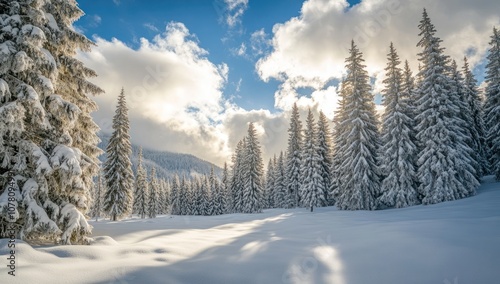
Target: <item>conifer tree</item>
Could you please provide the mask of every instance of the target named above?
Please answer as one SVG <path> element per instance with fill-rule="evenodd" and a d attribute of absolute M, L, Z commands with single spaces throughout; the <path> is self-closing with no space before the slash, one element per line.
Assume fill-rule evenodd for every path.
<path fill-rule="evenodd" d="M 103 178 L 101 174 L 100 172 L 97 177 L 97 179 L 95 183 L 93 195 L 93 203 L 91 209 L 90 216 L 96 220 L 97 222 L 99 217 L 101 217 L 103 204 L 103 198 L 105 190 Z"/>
<path fill-rule="evenodd" d="M 301 202 L 304 207 L 309 208 L 312 213 L 314 208 L 326 204 L 325 197 L 325 191 L 323 177 L 321 172 L 322 168 L 320 152 L 319 146 L 317 145 L 315 121 L 311 111 L 309 108 L 306 124 L 306 129 L 303 148 L 301 172 L 303 176 L 300 190 L 301 198 Z"/>
<path fill-rule="evenodd" d="M 257 139 L 257 134 L 253 123 L 249 123 L 248 133 L 246 137 L 246 145 L 243 167 L 244 171 L 243 180 L 242 213 L 257 213 L 262 211 L 262 203 L 261 205 L 263 187 L 262 183 L 263 169 L 263 163 L 261 153 L 260 145 Z"/>
<path fill-rule="evenodd" d="M 180 215 L 189 215 L 191 210 L 190 209 L 189 201 L 188 196 L 188 188 L 185 175 L 181 177 L 178 193 L 179 197 Z"/>
<path fill-rule="evenodd" d="M 444 54 L 444 49 L 439 44 L 443 41 L 435 36 L 436 31 L 427 14 L 424 8 L 423 17 L 419 25 L 421 39 L 417 45 L 423 49 L 418 58 L 421 63 L 419 93 L 419 99 L 416 104 L 417 138 L 420 149 L 417 162 L 417 176 L 419 183 L 419 193 L 423 196 L 422 204 L 430 204 L 462 198 L 464 192 L 473 192 L 477 186 L 477 181 L 470 177 L 470 173 L 474 173 L 474 169 L 470 165 L 467 156 L 464 133 L 461 127 L 461 120 L 459 116 L 458 93 L 453 91 L 453 85 L 450 76 L 449 58 Z M 467 181 L 469 188 L 463 182 Z"/>
<path fill-rule="evenodd" d="M 232 207 L 231 212 L 242 212 L 243 203 L 242 199 L 243 187 L 243 167 L 246 144 L 245 138 L 239 142 L 236 147 L 233 162 L 232 172 L 231 187 L 231 203 Z"/>
<path fill-rule="evenodd" d="M 227 163 L 224 163 L 221 185 L 221 192 L 222 198 L 221 198 L 223 214 L 225 213 L 229 213 L 229 209 L 230 207 L 229 202 L 230 182 L 229 170 L 228 169 Z"/>
<path fill-rule="evenodd" d="M 142 162 L 143 157 L 142 156 L 142 147 L 139 150 L 138 158 L 137 175 L 135 185 L 135 190 L 133 210 L 134 214 L 138 214 L 143 220 L 146 216 L 148 211 L 149 193 L 146 170 L 144 168 Z"/>
<path fill-rule="evenodd" d="M 84 216 L 91 206 L 91 191 L 94 185 L 93 179 L 99 171 L 98 155 L 102 152 L 97 146 L 99 140 L 96 134 L 99 129 L 89 114 L 97 109 L 97 105 L 89 97 L 103 92 L 86 79 L 97 76 L 94 71 L 84 66 L 75 56 L 78 51 L 89 51 L 94 43 L 74 30 L 73 23 L 84 14 L 75 2 L 49 0 L 45 1 L 5 0 L 1 3 L 0 17 L 0 111 L 0 237 L 7 237 L 6 227 L 8 223 L 7 185 L 11 179 L 7 176 L 12 175 L 15 181 L 14 187 L 19 188 L 16 201 L 15 218 L 10 225 L 16 228 L 18 238 L 40 242 L 59 242 L 65 244 L 78 244 L 87 243 L 87 236 L 91 234 L 91 227 Z"/>
<path fill-rule="evenodd" d="M 380 184 L 379 169 L 377 163 L 377 154 L 379 143 L 374 101 L 371 94 L 368 74 L 363 63 L 362 54 L 352 40 L 349 56 L 346 60 L 347 74 L 343 81 L 341 93 L 342 100 L 338 123 L 340 128 L 336 130 L 336 137 L 335 141 L 339 150 L 335 153 L 338 157 L 340 163 L 337 178 L 336 207 L 343 210 L 375 210 L 375 200 L 379 194 Z"/>
<path fill-rule="evenodd" d="M 408 85 L 410 80 L 407 75 L 406 82 L 403 81 L 403 72 L 399 67 L 400 62 L 396 50 L 391 42 L 388 58 L 388 63 L 385 69 L 386 73 L 386 79 L 382 82 L 386 85 L 382 92 L 384 99 L 385 112 L 383 116 L 381 158 L 380 160 L 381 172 L 384 178 L 381 187 L 382 194 L 379 198 L 379 202 L 385 206 L 400 208 L 415 205 L 419 203 L 416 185 L 416 173 L 414 165 L 414 158 L 417 152 L 417 148 L 413 142 L 411 135 L 414 123 L 411 117 L 406 114 L 412 113 L 409 101 L 408 93 L 409 89 Z"/>
<path fill-rule="evenodd" d="M 497 180 L 500 180 L 500 33 L 496 27 L 494 27 L 492 36 L 491 36 L 489 52 L 487 57 L 486 74 L 485 78 L 486 86 L 485 93 L 486 99 L 484 108 L 485 108 L 486 139 L 491 155 L 490 160 L 492 173 L 495 175 Z"/>
<path fill-rule="evenodd" d="M 333 205 L 333 197 L 329 193 L 329 189 L 331 185 L 332 151 L 332 138 L 327 118 L 321 110 L 319 114 L 317 137 L 318 153 L 319 153 L 320 173 L 323 181 L 324 197 L 325 202 L 321 205 Z"/>
<path fill-rule="evenodd" d="M 170 214 L 173 215 L 181 215 L 181 209 L 179 195 L 179 178 L 177 174 L 175 174 L 172 180 L 171 185 L 170 197 L 171 207 Z"/>
<path fill-rule="evenodd" d="M 148 213 L 148 217 L 151 218 L 156 218 L 158 203 L 158 183 L 156 175 L 156 168 L 152 167 L 151 174 L 149 186 L 149 196 Z"/>
<path fill-rule="evenodd" d="M 274 208 L 285 208 L 287 204 L 287 198 L 286 200 L 287 194 L 286 182 L 285 161 L 285 155 L 281 152 L 277 159 L 276 165 L 274 169 L 274 195 L 272 196 L 273 200 Z"/>
<path fill-rule="evenodd" d="M 470 68 L 466 57 L 464 57 L 464 65 L 462 70 L 464 78 L 463 82 L 465 101 L 470 109 L 471 115 L 470 119 L 471 129 L 471 142 L 470 146 L 475 156 L 477 166 L 476 171 L 476 177 L 479 178 L 489 173 L 488 152 L 486 146 L 486 139 L 484 118 L 482 107 L 482 102 L 479 93 L 477 82 Z"/>
<path fill-rule="evenodd" d="M 107 156 L 104 166 L 104 172 L 107 190 L 105 194 L 104 207 L 105 212 L 110 216 L 111 220 L 115 221 L 124 217 L 131 213 L 133 204 L 133 191 L 134 179 L 132 171 L 130 158 L 131 154 L 131 148 L 129 130 L 128 107 L 127 109 L 126 102 L 123 88 L 118 99 L 118 103 L 115 114 L 113 118 L 113 131 L 106 150 Z"/>
<path fill-rule="evenodd" d="M 290 124 L 288 131 L 288 142 L 286 166 L 286 183 L 288 194 L 287 198 L 288 200 L 288 204 L 286 204 L 286 208 L 291 208 L 299 206 L 299 192 L 301 185 L 301 175 L 300 170 L 302 162 L 301 152 L 302 154 L 302 125 L 300 118 L 298 107 L 295 103 L 292 109 Z"/>
<path fill-rule="evenodd" d="M 268 163 L 266 178 L 266 185 L 265 190 L 266 202 L 267 208 L 274 208 L 275 181 L 274 176 L 275 178 L 275 173 L 273 161 L 271 158 Z"/>

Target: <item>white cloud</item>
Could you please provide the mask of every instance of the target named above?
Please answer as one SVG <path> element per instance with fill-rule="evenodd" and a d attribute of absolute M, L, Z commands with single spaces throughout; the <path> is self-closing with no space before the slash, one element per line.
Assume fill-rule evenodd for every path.
<path fill-rule="evenodd" d="M 143 26 L 150 30 L 154 32 L 160 32 L 160 30 L 154 25 L 150 23 L 146 23 L 144 24 L 143 25 Z"/>
<path fill-rule="evenodd" d="M 241 43 L 240 47 L 236 49 L 232 50 L 234 54 L 238 56 L 244 57 L 248 54 L 246 54 L 247 48 L 245 43 L 243 43 L 245 42 Z"/>
<path fill-rule="evenodd" d="M 116 39 L 110 41 L 100 38 L 95 38 L 97 45 L 90 53 L 80 54 L 80 59 L 90 68 L 95 69 L 99 76 L 92 80 L 107 92 L 95 98 L 100 108 L 93 116 L 103 131 L 110 133 L 112 117 L 114 113 L 118 94 L 123 86 L 125 90 L 131 124 L 131 138 L 133 142 L 152 149 L 189 153 L 220 165 L 229 159 L 235 145 L 246 133 L 248 122 L 253 121 L 262 126 L 262 141 L 266 148 L 265 157 L 283 145 L 286 134 L 274 135 L 286 131 L 284 114 L 271 114 L 268 110 L 246 111 L 236 106 L 224 98 L 222 91 L 227 81 L 229 68 L 225 63 L 215 64 L 207 60 L 207 51 L 200 47 L 197 41 L 182 23 L 170 23 L 163 34 L 158 35 L 151 41 L 140 39 L 140 47 L 136 50 Z"/>
<path fill-rule="evenodd" d="M 225 18 L 226 24 L 230 27 L 234 27 L 238 24 L 241 24 L 241 18 L 248 7 L 248 0 L 224 0 L 224 1 L 227 6 L 226 16 Z"/>
<path fill-rule="evenodd" d="M 264 29 L 260 29 L 251 34 L 250 43 L 251 41 L 251 47 L 254 55 L 256 56 L 260 56 L 266 52 L 270 47 L 272 42 L 268 39 L 268 35 L 265 33 Z"/>
<path fill-rule="evenodd" d="M 333 95 L 333 90 L 326 84 L 334 78 L 341 78 L 344 71 L 344 61 L 347 54 L 351 39 L 354 39 L 363 52 L 369 74 L 376 78 L 375 91 L 380 91 L 389 43 L 393 41 L 402 59 L 409 59 L 415 71 L 417 67 L 418 24 L 425 6 L 442 40 L 447 53 L 460 62 L 463 56 L 469 52 L 471 64 L 477 64 L 484 56 L 492 27 L 500 23 L 497 5 L 491 0 L 468 1 L 464 0 L 422 1 L 384 0 L 364 0 L 359 4 L 351 8 L 345 0 L 309 0 L 303 3 L 300 15 L 273 27 L 272 51 L 258 61 L 256 68 L 261 78 L 266 81 L 272 78 L 282 81 L 281 88 L 275 93 L 276 107 L 287 110 L 298 96 L 296 90 L 302 87 L 310 87 L 321 94 L 329 93 Z M 316 96 L 316 101 L 312 95 L 301 99 L 311 104 L 319 102 L 322 107 L 335 100 L 326 96 Z"/>
<path fill-rule="evenodd" d="M 114 4 L 118 6 L 121 4 L 121 0 L 113 0 Z"/>

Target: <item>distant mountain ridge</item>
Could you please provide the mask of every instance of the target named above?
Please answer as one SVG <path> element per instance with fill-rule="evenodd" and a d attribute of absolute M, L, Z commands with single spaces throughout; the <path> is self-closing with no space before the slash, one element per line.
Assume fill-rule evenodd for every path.
<path fill-rule="evenodd" d="M 180 176 L 193 177 L 198 175 L 209 174 L 212 166 L 216 175 L 221 176 L 222 172 L 221 168 L 209 162 L 190 154 L 184 154 L 165 151 L 159 151 L 143 148 L 143 162 L 148 173 L 148 176 L 154 166 L 155 169 L 156 167 L 157 177 L 167 179 L 171 179 L 176 173 Z M 134 173 L 136 173 L 138 158 L 139 146 L 132 143 L 132 155 L 131 160 Z M 109 141 L 110 135 L 106 135 L 99 133 L 99 137 L 101 141 L 98 146 L 104 151 L 105 151 Z M 102 163 L 106 160 L 106 152 L 99 157 Z"/>

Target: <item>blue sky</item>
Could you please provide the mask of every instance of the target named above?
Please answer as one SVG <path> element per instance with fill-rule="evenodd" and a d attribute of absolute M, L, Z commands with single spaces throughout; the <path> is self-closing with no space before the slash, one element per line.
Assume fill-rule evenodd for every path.
<path fill-rule="evenodd" d="M 150 39 L 164 29 L 168 22 L 182 22 L 199 41 L 200 45 L 209 52 L 208 58 L 215 63 L 225 62 L 230 67 L 229 83 L 225 87 L 225 95 L 234 97 L 234 102 L 245 109 L 274 108 L 274 93 L 278 85 L 276 79 L 265 83 L 261 80 L 255 70 L 256 57 L 250 56 L 241 57 L 233 53 L 244 43 L 248 46 L 250 37 L 253 32 L 263 29 L 266 33 L 270 33 L 274 24 L 284 22 L 293 17 L 298 17 L 303 1 L 299 0 L 273 1 L 261 0 L 249 2 L 247 8 L 240 19 L 241 22 L 232 27 L 224 22 L 225 6 L 224 0 L 179 0 L 157 1 L 122 0 L 118 1 L 108 0 L 97 1 L 89 0 L 80 0 L 78 5 L 87 14 L 75 24 L 84 31 L 87 37 L 92 38 L 96 35 L 108 40 L 116 38 L 135 48 L 139 45 L 138 41 L 141 37 Z M 242 78 L 238 93 L 237 85 Z M 360 1 L 348 1 L 355 4 Z"/>
<path fill-rule="evenodd" d="M 193 154 L 220 165 L 229 158 L 236 144 L 244 135 L 249 122 L 255 122 L 266 159 L 286 148 L 288 117 L 293 103 L 297 103 L 303 118 L 309 107 L 317 115 L 320 110 L 333 120 L 338 101 L 337 87 L 344 73 L 344 63 L 351 40 L 355 41 L 363 53 L 371 80 L 375 102 L 381 102 L 378 94 L 383 87 L 384 71 L 389 43 L 393 42 L 402 60 L 408 60 L 412 69 L 417 70 L 418 23 L 425 6 L 448 54 L 461 66 L 464 54 L 469 56 L 469 61 L 481 82 L 484 62 L 493 25 L 500 26 L 497 0 L 458 1 L 454 0 L 364 0 L 360 1 L 332 0 L 143 0 L 79 0 L 79 6 L 87 14 L 73 25 L 98 44 L 88 53 L 79 54 L 80 59 L 99 74 L 93 81 L 107 92 L 95 99 L 100 109 L 92 116 L 104 132 L 109 132 L 116 99 L 122 86 L 125 88 L 130 108 L 132 142 L 151 149 Z"/>

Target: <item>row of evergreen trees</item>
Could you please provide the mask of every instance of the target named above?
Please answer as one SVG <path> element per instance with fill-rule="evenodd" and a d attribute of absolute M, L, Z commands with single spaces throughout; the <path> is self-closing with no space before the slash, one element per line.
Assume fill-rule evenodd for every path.
<path fill-rule="evenodd" d="M 419 26 L 421 39 L 417 45 L 423 50 L 419 53 L 420 69 L 414 78 L 407 61 L 402 66 L 394 45 L 390 44 L 387 60 L 385 86 L 382 92 L 385 111 L 380 122 L 376 115 L 374 102 L 368 75 L 362 54 L 353 41 L 346 62 L 346 74 L 340 86 L 340 105 L 335 116 L 332 134 L 326 116 L 320 112 L 318 123 L 309 109 L 304 130 L 296 104 L 292 109 L 287 150 L 269 161 L 265 177 L 261 149 L 253 123 L 249 124 L 248 133 L 237 145 L 231 163 L 230 171 L 225 164 L 222 181 L 213 175 L 199 179 L 189 180 L 176 178 L 172 181 L 158 183 L 153 173 L 148 184 L 144 170 L 140 164 L 137 175 L 133 212 L 145 217 L 160 213 L 183 215 L 215 215 L 231 212 L 254 213 L 266 208 L 283 208 L 306 207 L 312 211 L 314 207 L 333 205 L 342 210 L 369 210 L 444 202 L 474 195 L 481 177 L 492 172 L 500 179 L 500 70 L 500 37 L 495 27 L 491 40 L 487 67 L 485 103 L 481 98 L 477 83 L 465 57 L 462 71 L 458 70 L 457 63 L 446 55 L 425 9 Z M 132 176 L 128 159 L 130 142 L 119 145 L 119 141 L 128 141 L 128 132 L 119 128 L 128 128 L 128 120 L 122 116 L 126 109 L 122 91 L 116 116 L 115 131 L 110 141 L 105 169 L 108 190 L 105 197 L 104 209 L 114 221 L 116 215 L 132 212 Z M 118 190 L 121 184 L 126 184 L 126 194 Z"/>

